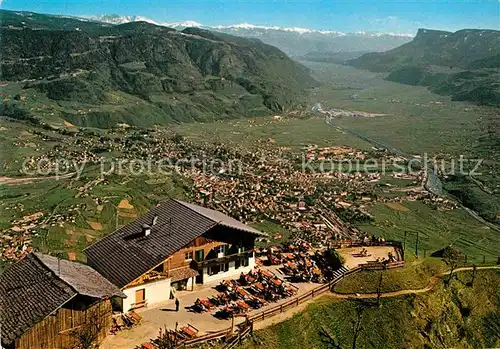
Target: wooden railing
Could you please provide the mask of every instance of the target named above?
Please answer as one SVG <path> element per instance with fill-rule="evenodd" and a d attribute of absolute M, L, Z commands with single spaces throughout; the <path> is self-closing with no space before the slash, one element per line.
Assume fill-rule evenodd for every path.
<path fill-rule="evenodd" d="M 232 333 L 232 329 L 231 328 L 227 328 L 222 330 L 210 333 L 181 341 L 177 342 L 177 344 L 176 348 L 182 348 L 208 341 L 217 339 L 226 338 Z"/>
<path fill-rule="evenodd" d="M 404 261 L 396 261 L 398 262 L 394 262 L 386 264 L 385 265 L 377 262 L 369 262 L 360 266 L 362 269 L 369 270 L 378 270 L 391 269 L 401 267 L 405 266 L 404 265 Z"/>
<path fill-rule="evenodd" d="M 212 333 L 186 340 L 179 344 L 177 348 L 184 347 L 212 340 L 226 338 L 226 343 L 223 349 L 230 349 L 243 340 L 247 336 L 253 332 L 253 324 L 291 309 L 332 289 L 335 284 L 342 280 L 345 276 L 354 274 L 362 270 L 372 270 L 376 267 L 382 269 L 390 269 L 404 266 L 404 261 L 399 261 L 385 265 L 369 263 L 361 265 L 349 270 L 345 273 L 330 281 L 329 283 L 321 285 L 311 290 L 288 301 L 268 309 L 252 315 L 235 315 L 238 317 L 245 317 L 246 321 L 243 325 L 234 336 L 231 328 Z"/>
<path fill-rule="evenodd" d="M 246 316 L 249 321 L 256 322 L 260 321 L 286 311 L 291 308 L 295 307 L 304 302 L 322 294 L 332 289 L 335 284 L 342 280 L 345 276 L 353 274 L 362 270 L 386 269 L 390 269 L 404 266 L 404 260 L 383 265 L 379 263 L 375 264 L 369 263 L 361 265 L 349 270 L 345 273 L 326 284 L 321 285 L 284 303 L 277 305 L 274 307 L 252 315 Z"/>
<path fill-rule="evenodd" d="M 238 344 L 242 342 L 244 338 L 253 333 L 253 322 L 249 321 L 248 321 L 244 323 L 244 325 L 240 329 L 235 336 L 229 337 L 226 342 L 222 349 L 231 349 L 235 347 Z"/>
<path fill-rule="evenodd" d="M 347 272 L 325 284 L 319 286 L 311 290 L 288 301 L 268 309 L 255 314 L 246 316 L 249 321 L 254 322 L 262 321 L 266 318 L 276 315 L 307 301 L 328 291 L 338 282 L 346 276 L 357 272 L 363 269 L 362 267 L 357 267 L 347 271 Z"/>

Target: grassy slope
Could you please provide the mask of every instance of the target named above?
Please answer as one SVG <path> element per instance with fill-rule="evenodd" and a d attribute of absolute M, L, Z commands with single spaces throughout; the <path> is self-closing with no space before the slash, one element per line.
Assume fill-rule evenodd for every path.
<path fill-rule="evenodd" d="M 468 288 L 458 281 L 453 281 L 449 289 L 445 289 L 441 282 L 429 293 L 405 296 L 382 300 L 382 307 L 369 307 L 363 312 L 362 324 L 363 328 L 358 339 L 357 348 L 446 348 L 455 347 L 463 348 L 496 347 L 500 345 L 498 320 L 499 316 L 500 295 L 498 286 L 500 282 L 500 271 L 480 271 L 472 288 Z M 331 348 L 320 333 L 323 328 L 336 337 L 342 348 L 352 348 L 352 331 L 351 322 L 355 317 L 356 302 L 335 300 L 325 297 L 308 306 L 305 311 L 284 322 L 256 332 L 253 338 L 244 343 L 241 348 L 259 348 L 263 346 L 270 349 L 289 348 Z M 465 281 L 470 279 L 470 272 L 460 272 L 459 278 Z"/>
<path fill-rule="evenodd" d="M 405 266 L 402 268 L 391 269 L 382 272 L 382 283 L 381 288 L 382 292 L 390 292 L 408 289 L 418 289 L 425 288 L 429 282 L 429 278 L 442 272 L 446 269 L 444 264 L 441 260 L 433 258 L 429 258 L 422 260 L 416 260 L 412 258 L 407 258 Z M 342 293 L 376 293 L 381 272 L 379 271 L 370 271 L 366 270 L 348 276 L 335 285 L 335 292 Z"/>

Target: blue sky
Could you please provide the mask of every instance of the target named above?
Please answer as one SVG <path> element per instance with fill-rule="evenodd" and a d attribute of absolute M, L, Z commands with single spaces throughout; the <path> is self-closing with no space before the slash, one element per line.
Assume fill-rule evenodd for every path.
<path fill-rule="evenodd" d="M 147 17 L 159 22 L 175 22 L 191 20 L 207 25 L 228 25 L 242 23 L 249 23 L 257 25 L 295 27 L 348 32 L 353 31 L 365 31 L 413 33 L 420 27 L 447 30 L 456 30 L 466 28 L 479 28 L 500 29 L 500 0 L 409 0 L 405 1 L 389 0 L 373 0 L 369 1 L 359 0 L 288 0 L 193 0 L 189 1 L 175 0 L 54 0 L 3 0 L 2 9 L 21 10 L 46 13 L 78 15 L 85 16 L 102 14 L 139 15 Z"/>

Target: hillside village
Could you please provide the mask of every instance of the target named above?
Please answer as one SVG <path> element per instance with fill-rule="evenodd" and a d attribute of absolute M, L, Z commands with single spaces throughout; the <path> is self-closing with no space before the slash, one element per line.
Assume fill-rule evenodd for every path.
<path fill-rule="evenodd" d="M 162 263 L 162 267 L 147 271 L 165 259 L 176 258 L 166 255 L 121 281 L 116 278 L 116 272 L 124 266 L 102 267 L 103 257 L 96 262 L 87 254 L 88 263 L 120 289 L 125 296 L 120 307 L 104 317 L 118 339 L 106 339 L 106 345 L 126 345 L 120 334 L 125 328 L 132 328 L 133 333 L 154 330 L 140 325 L 142 319 L 161 319 L 171 332 L 176 325 L 158 316 L 155 304 L 171 303 L 170 298 L 155 298 L 153 289 L 137 295 L 142 284 L 177 289 L 182 302 L 197 315 L 187 315 L 187 327 L 181 329 L 179 341 L 204 339 L 203 332 L 223 328 L 233 314 L 252 316 L 277 306 L 286 308 L 292 301 L 323 292 L 326 284 L 339 281 L 346 273 L 365 267 L 376 268 L 393 264 L 397 268 L 403 260 L 400 242 L 387 242 L 383 236 L 372 236 L 355 227 L 354 222 L 371 219 L 367 208 L 376 203 L 384 203 L 399 210 L 401 201 L 422 200 L 440 209 L 454 209 L 449 204 L 426 191 L 422 184 L 425 178 L 422 173 L 383 173 L 375 168 L 366 172 L 349 172 L 336 165 L 350 162 L 359 165 L 368 159 L 402 160 L 379 150 L 363 151 L 343 146 L 322 147 L 312 144 L 296 149 L 276 146 L 272 141 L 258 142 L 255 148 L 250 149 L 222 143 L 196 142 L 163 129 L 140 129 L 122 126 L 97 136 L 73 129 L 71 138 L 65 129 L 53 129 L 33 134 L 29 142 L 44 144 L 51 137 L 64 141 L 53 147 L 48 147 L 42 157 L 33 157 L 26 162 L 28 171 L 43 158 L 47 170 L 57 168 L 59 159 L 64 158 L 76 168 L 83 165 L 100 165 L 108 152 L 119 153 L 126 159 L 143 159 L 158 164 L 166 155 L 170 161 L 167 169 L 189 181 L 191 201 L 203 207 L 213 209 L 207 216 L 224 214 L 246 224 L 270 222 L 280 227 L 281 232 L 269 234 L 248 228 L 255 236 L 244 252 L 234 252 L 234 243 L 224 243 L 224 251 L 210 240 L 197 243 L 207 247 L 197 263 L 191 262 L 191 257 L 183 264 Z M 86 204 L 72 204 L 64 214 L 45 212 L 26 213 L 21 205 L 8 208 L 19 215 L 3 233 L 2 259 L 22 262 L 33 254 L 32 238 L 39 229 L 75 224 L 81 211 L 86 210 Z M 77 187 L 76 200 L 90 200 L 99 208 L 105 204 L 105 199 L 94 194 L 94 189 L 107 185 L 110 175 L 130 176 L 130 168 L 123 167 L 124 173 L 107 167 L 107 176 L 86 176 L 87 180 Z M 148 241 L 149 229 L 143 224 L 161 225 L 168 219 L 161 213 L 157 214 L 160 224 L 148 213 L 112 234 L 118 236 L 126 231 L 144 241 Z M 391 193 L 396 189 L 386 181 L 391 179 L 408 183 L 400 196 L 383 196 L 384 192 Z M 220 293 L 214 294 L 210 288 L 196 287 L 202 276 L 210 284 L 221 282 Z M 340 252 L 345 265 L 332 263 L 328 253 L 335 248 Z M 73 176 L 70 169 L 65 169 L 68 173 L 59 174 L 65 181 Z M 123 199 L 119 206 L 126 210 L 134 207 Z M 76 260 L 76 254 L 70 251 L 65 258 Z M 98 222 L 91 222 L 94 229 L 103 229 Z M 219 264 L 216 271 L 211 259 L 215 257 Z M 303 161 L 308 161 L 308 168 L 303 169 Z M 146 305 L 148 310 L 143 313 L 140 309 Z M 223 320 L 214 323 L 210 317 Z M 88 243 L 100 244 L 99 239 Z M 319 171 L 326 164 L 327 171 Z M 187 255 L 181 248 L 179 255 Z M 79 149 L 90 149 L 87 154 Z M 281 122 L 274 117 L 271 122 Z M 58 174 L 47 172 L 50 177 Z M 216 160 L 214 165 L 207 160 Z"/>
<path fill-rule="evenodd" d="M 130 176 L 130 159 L 148 161 L 156 173 L 175 172 L 193 183 L 190 194 L 194 202 L 216 209 L 244 222 L 249 223 L 272 221 L 299 237 L 321 235 L 332 236 L 338 239 L 363 239 L 367 235 L 350 225 L 359 221 L 370 220 L 368 207 L 380 202 L 393 205 L 407 201 L 421 200 L 437 209 L 453 209 L 456 205 L 426 191 L 422 185 L 423 173 L 392 173 L 390 167 L 385 174 L 375 167 L 369 171 L 351 172 L 341 164 L 352 163 L 353 169 L 363 169 L 363 164 L 373 159 L 390 164 L 402 159 L 378 150 L 362 151 L 342 146 L 324 147 L 309 144 L 299 151 L 277 146 L 271 142 L 260 143 L 255 149 L 245 149 L 234 144 L 212 143 L 197 143 L 173 133 L 159 129 L 139 129 L 127 127 L 107 131 L 103 136 L 81 131 L 70 131 L 73 137 L 63 137 L 69 132 L 64 129 L 55 129 L 43 132 L 33 131 L 30 141 L 42 145 L 49 139 L 63 140 L 57 145 L 43 149 L 44 155 L 27 159 L 24 171 L 30 173 L 39 163 L 48 176 L 55 175 L 54 168 L 63 171 L 61 178 L 75 177 L 75 169 L 102 166 L 108 175 Z M 21 205 L 5 207 L 19 218 L 12 220 L 10 228 L 2 231 L 2 258 L 6 260 L 16 260 L 32 250 L 31 235 L 38 229 L 74 223 L 81 211 L 86 209 L 85 203 L 71 205 L 65 212 L 52 215 L 48 212 L 25 212 Z M 104 198 L 92 194 L 94 188 L 107 185 L 107 178 L 96 174 L 79 187 L 75 199 L 90 199 L 98 206 L 103 204 Z M 120 154 L 125 164 L 120 167 L 107 163 L 106 153 Z M 408 183 L 404 188 L 390 185 L 391 179 Z M 388 196 L 384 192 L 400 194 Z"/>
<path fill-rule="evenodd" d="M 151 343 L 141 344 L 147 348 L 158 343 L 151 335 L 157 331 L 157 321 L 161 320 L 172 342 L 181 345 L 212 340 L 214 332 L 229 343 L 235 335 L 239 339 L 253 322 L 252 318 L 259 311 L 263 319 L 277 302 L 281 313 L 285 307 L 305 299 L 322 293 L 349 273 L 368 268 L 388 268 L 404 266 L 404 255 L 400 242 L 386 242 L 382 239 L 361 241 L 353 234 L 350 241 L 337 242 L 338 251 L 333 251 L 332 236 L 325 235 L 319 239 L 317 234 L 305 235 L 306 240 L 296 237 L 283 246 L 264 250 L 256 249 L 255 240 L 267 235 L 217 211 L 178 200 L 169 200 L 158 204 L 147 213 L 85 249 L 87 265 L 24 250 L 25 256 L 0 275 L 0 306 L 12 312 L 0 312 L 2 343 L 9 348 L 75 348 L 87 341 L 93 345 L 104 341 L 103 347 L 111 348 L 128 347 L 136 340 L 151 338 Z M 176 317 L 163 318 L 161 307 L 170 306 L 175 298 Z M 244 315 L 245 322 L 238 321 L 239 329 L 224 330 L 229 320 Z M 189 303 L 179 314 L 179 300 Z M 12 321 L 12 314 L 22 318 L 21 322 Z M 190 321 L 178 330 L 178 322 Z M 207 312 L 218 320 L 206 318 Z M 133 332 L 121 335 L 126 328 Z M 219 293 L 213 294 L 213 284 Z"/>

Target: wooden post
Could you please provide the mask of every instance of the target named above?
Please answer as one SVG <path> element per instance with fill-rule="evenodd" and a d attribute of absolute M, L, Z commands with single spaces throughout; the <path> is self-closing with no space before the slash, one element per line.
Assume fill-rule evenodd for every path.
<path fill-rule="evenodd" d="M 415 249 L 415 253 L 417 260 L 418 258 L 418 249 L 419 237 L 419 233 L 418 231 L 416 232 L 417 234 Z"/>
<path fill-rule="evenodd" d="M 404 232 L 403 248 L 403 255 L 404 255 L 406 247 L 406 239 L 407 231 Z"/>
<path fill-rule="evenodd" d="M 483 264 L 485 264 L 485 255 L 483 255 Z"/>
<path fill-rule="evenodd" d="M 175 329 L 176 335 L 174 337 L 174 342 L 176 346 L 177 344 L 177 333 L 178 323 L 177 321 L 175 325 Z M 166 330 L 166 325 L 165 328 Z"/>

